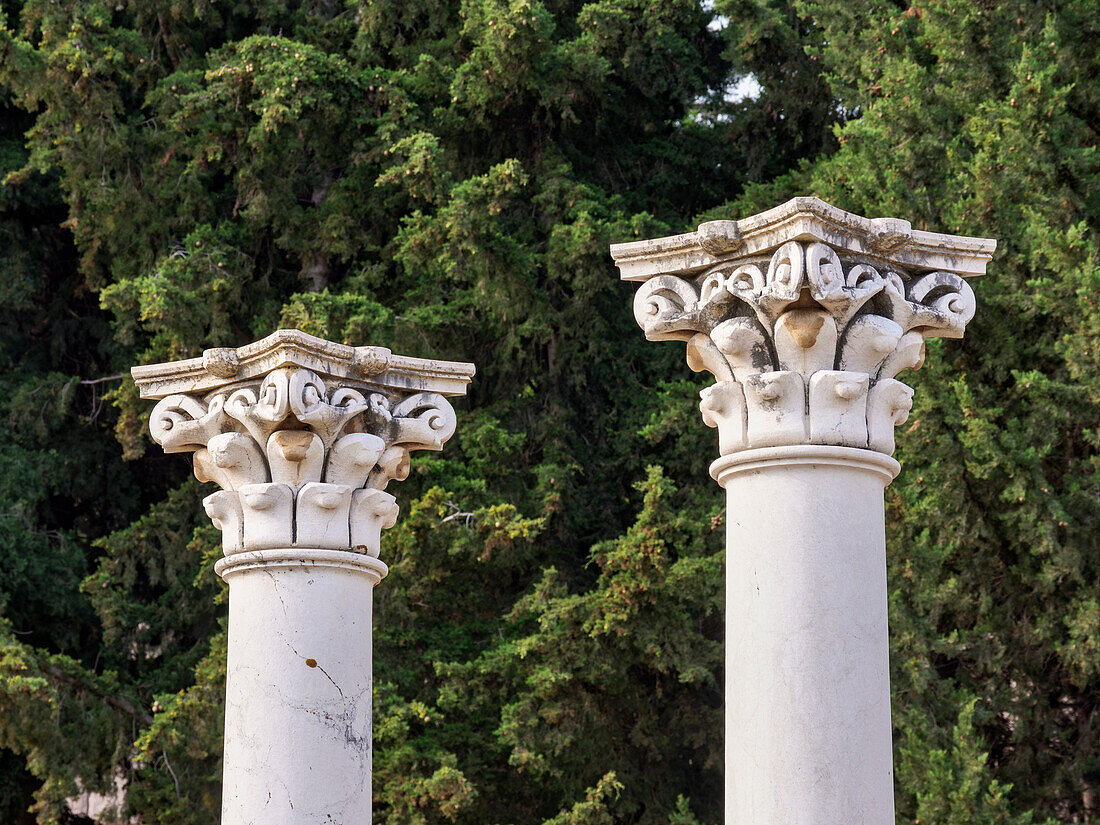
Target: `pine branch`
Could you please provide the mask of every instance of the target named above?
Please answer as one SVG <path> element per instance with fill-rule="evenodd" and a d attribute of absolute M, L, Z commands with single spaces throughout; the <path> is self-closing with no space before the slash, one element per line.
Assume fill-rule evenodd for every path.
<path fill-rule="evenodd" d="M 51 677 L 58 681 L 80 689 L 86 690 L 101 698 L 108 705 L 132 717 L 147 726 L 153 723 L 153 717 L 133 704 L 126 698 L 107 694 L 97 689 L 92 685 L 73 676 L 53 665 L 48 665 L 45 669 Z"/>

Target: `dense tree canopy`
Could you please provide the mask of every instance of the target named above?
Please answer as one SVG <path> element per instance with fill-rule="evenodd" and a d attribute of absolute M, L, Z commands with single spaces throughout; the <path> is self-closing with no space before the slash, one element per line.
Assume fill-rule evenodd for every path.
<path fill-rule="evenodd" d="M 69 821 L 65 799 L 125 781 L 125 807 L 101 820 L 181 825 L 218 821 L 225 593 L 211 566 L 221 548 L 186 460 L 151 447 L 128 367 L 255 340 L 284 325 L 339 341 L 477 363 L 479 372 L 445 453 L 415 460 L 411 479 L 396 487 L 403 516 L 382 542 L 391 574 L 376 592 L 375 819 L 386 825 L 714 825 L 721 821 L 722 495 L 705 470 L 716 449 L 696 410 L 698 388 L 678 346 L 645 343 L 606 251 L 608 243 L 689 230 L 702 220 L 744 216 L 806 193 L 863 215 L 904 217 L 924 229 L 999 238 L 991 274 L 974 284 L 980 309 L 964 341 L 937 342 L 913 383 L 917 401 L 897 453 L 906 470 L 887 491 L 898 821 L 959 825 L 1100 819 L 1100 285 L 1097 126 L 1100 122 L 1100 5 L 1093 0 L 793 0 L 306 0 L 0 0 L 0 348 L 0 526 L 0 822 Z M 751 95 L 730 94 L 748 76 Z"/>

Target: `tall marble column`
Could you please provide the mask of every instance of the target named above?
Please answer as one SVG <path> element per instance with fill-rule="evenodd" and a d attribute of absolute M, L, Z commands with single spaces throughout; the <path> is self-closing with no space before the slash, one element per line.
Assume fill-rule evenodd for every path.
<path fill-rule="evenodd" d="M 372 589 L 388 572 L 379 557 L 380 531 L 394 525 L 399 509 L 386 485 L 408 477 L 410 450 L 439 450 L 455 430 L 455 414 L 444 396 L 463 395 L 474 365 L 395 356 L 383 348 L 342 346 L 293 330 L 281 330 L 260 341 L 237 349 L 208 349 L 201 358 L 134 368 L 132 372 L 143 398 L 159 399 L 150 419 L 150 433 L 166 452 L 193 452 L 196 477 L 222 487 L 202 501 L 207 513 L 222 533 L 224 556 L 214 567 L 229 585 L 229 610 L 222 825 L 369 825 L 371 818 Z"/>
<path fill-rule="evenodd" d="M 914 391 L 894 376 L 923 364 L 926 337 L 961 337 L 975 310 L 974 294 L 963 278 L 984 273 L 996 241 L 917 231 L 904 219 L 864 219 L 812 198 L 797 198 L 777 208 L 739 221 L 714 221 L 683 235 L 611 246 L 623 279 L 643 283 L 634 300 L 634 315 L 650 341 L 685 341 L 689 367 L 714 374 L 717 382 L 700 393 L 703 422 L 718 430 L 719 454 L 710 471 L 727 493 L 725 748 L 725 825 L 890 825 L 894 824 L 883 490 L 901 469 L 892 456 L 895 427 L 906 421 Z"/>

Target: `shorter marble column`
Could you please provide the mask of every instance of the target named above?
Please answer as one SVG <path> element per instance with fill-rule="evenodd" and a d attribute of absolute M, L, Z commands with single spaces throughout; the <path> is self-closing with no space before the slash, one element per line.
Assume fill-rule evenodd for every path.
<path fill-rule="evenodd" d="M 222 825 L 369 825 L 371 818 L 372 593 L 388 569 L 378 557 L 381 531 L 394 525 L 399 510 L 386 484 L 407 477 L 410 449 L 439 450 L 455 429 L 455 416 L 444 396 L 462 394 L 474 371 L 473 365 L 399 357 L 382 348 L 342 346 L 292 330 L 281 330 L 261 341 L 236 349 L 207 350 L 201 358 L 132 369 L 143 398 L 160 399 L 150 418 L 150 432 L 167 452 L 193 452 L 196 477 L 222 487 L 203 501 L 207 513 L 222 533 L 224 556 L 214 567 L 229 585 L 229 625 L 223 781 Z"/>
<path fill-rule="evenodd" d="M 726 594 L 725 825 L 890 825 L 894 822 L 883 490 L 901 469 L 894 459 L 894 428 L 906 420 L 914 392 L 895 376 L 923 364 L 926 337 L 960 337 L 975 311 L 975 297 L 964 277 L 982 274 L 996 244 L 992 240 L 942 235 L 912 229 L 907 221 L 890 218 L 869 219 L 837 209 L 815 198 L 797 198 L 764 213 L 735 221 L 714 221 L 683 235 L 615 245 L 611 251 L 624 279 L 643 282 L 634 300 L 634 315 L 649 340 L 686 342 L 689 367 L 714 374 L 717 382 L 700 393 L 703 422 L 718 429 L 719 456 L 710 469 L 727 494 Z"/>

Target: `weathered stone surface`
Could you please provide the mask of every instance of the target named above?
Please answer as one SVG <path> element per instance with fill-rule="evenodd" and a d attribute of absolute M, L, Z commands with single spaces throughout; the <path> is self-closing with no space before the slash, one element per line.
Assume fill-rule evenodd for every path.
<path fill-rule="evenodd" d="M 612 254 L 625 280 L 643 281 L 634 301 L 634 315 L 650 341 L 684 340 L 691 369 L 711 372 L 722 386 L 722 405 L 710 390 L 703 402 L 705 423 L 719 428 L 722 455 L 744 449 L 800 443 L 848 446 L 893 452 L 893 436 L 883 431 L 884 422 L 904 423 L 907 408 L 893 378 L 903 369 L 920 367 L 926 337 L 961 337 L 975 310 L 975 297 L 964 277 L 983 273 L 996 241 L 915 231 L 904 221 L 888 218 L 870 220 L 838 210 L 814 198 L 797 198 L 771 211 L 739 221 L 715 221 L 684 235 L 612 246 Z"/>
<path fill-rule="evenodd" d="M 883 489 L 898 469 L 895 460 L 876 451 L 811 444 L 738 451 L 716 461 L 715 474 L 727 496 L 725 723 L 725 825 L 788 825 L 794 823 L 861 825 L 890 825 L 894 822 Z"/>
<path fill-rule="evenodd" d="M 455 414 L 444 396 L 462 393 L 474 372 L 473 365 L 395 356 L 382 348 L 342 346 L 293 330 L 280 330 L 262 341 L 236 349 L 209 349 L 202 358 L 132 369 L 143 398 L 160 399 L 150 418 L 150 434 L 168 452 L 193 451 L 196 477 L 217 483 L 224 490 L 207 499 L 206 508 L 215 524 L 228 531 L 223 543 L 226 554 L 284 546 L 351 550 L 378 556 L 379 525 L 392 526 L 393 521 L 372 514 L 396 508 L 393 497 L 384 491 L 389 481 L 407 476 L 410 450 L 439 450 L 455 430 Z M 352 507 L 353 491 L 372 489 L 371 508 Z M 372 543 L 351 542 L 351 534 Z"/>

